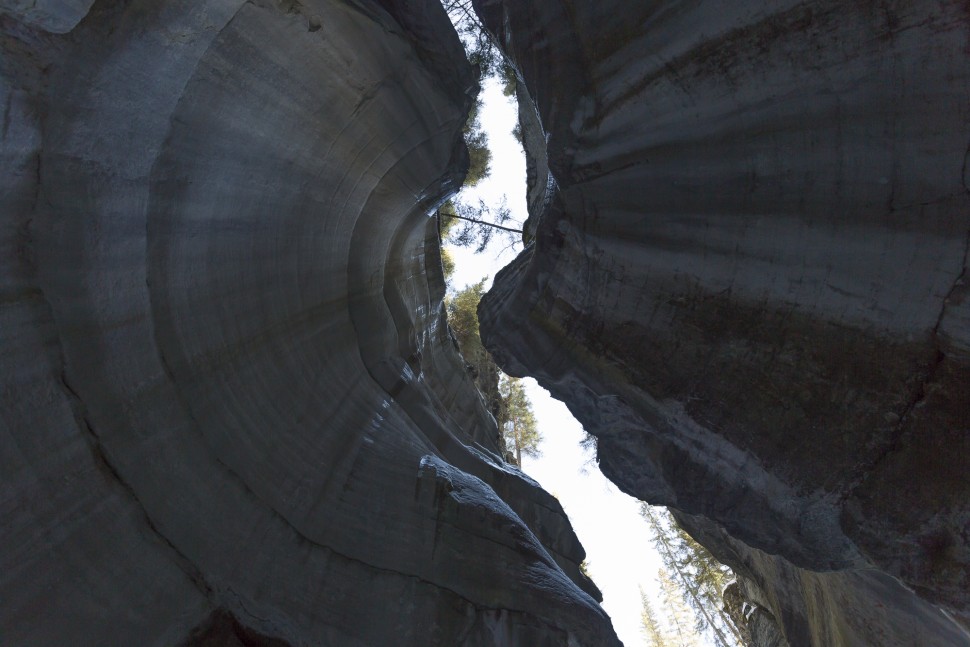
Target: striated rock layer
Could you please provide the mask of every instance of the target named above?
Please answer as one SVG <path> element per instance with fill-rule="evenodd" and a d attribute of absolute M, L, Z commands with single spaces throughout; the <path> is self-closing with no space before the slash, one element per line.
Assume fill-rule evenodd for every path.
<path fill-rule="evenodd" d="M 498 458 L 497 430 L 459 360 L 445 323 L 437 234 L 426 212 L 456 188 L 467 159 L 459 132 L 477 86 L 449 22 L 434 0 L 41 0 L 0 2 L 0 104 L 2 108 L 0 270 L 0 480 L 0 642 L 6 645 L 618 645 L 593 586 L 577 569 L 584 554 L 556 500 Z"/>
<path fill-rule="evenodd" d="M 518 69 L 531 106 L 521 124 L 543 131 L 524 138 L 530 146 L 534 244 L 500 275 L 479 310 L 484 340 L 507 372 L 534 375 L 596 435 L 601 469 L 628 494 L 676 509 L 685 526 L 742 574 L 793 645 L 970 645 L 965 629 L 970 612 L 970 282 L 966 268 L 970 228 L 970 9 L 961 1 L 805 2 L 774 0 L 729 2 L 550 2 L 475 0 L 479 13 Z"/>

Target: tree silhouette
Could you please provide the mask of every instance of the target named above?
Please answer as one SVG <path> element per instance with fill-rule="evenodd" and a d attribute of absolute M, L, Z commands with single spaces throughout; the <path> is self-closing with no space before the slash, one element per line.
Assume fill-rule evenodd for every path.
<path fill-rule="evenodd" d="M 477 307 L 484 291 L 485 278 L 457 292 L 445 300 L 448 323 L 469 372 L 479 390 L 484 396 L 490 411 L 497 421 L 507 460 L 521 466 L 521 455 L 536 457 L 540 454 L 538 446 L 542 439 L 531 404 L 520 380 L 503 374 L 481 342 L 477 312 Z"/>
<path fill-rule="evenodd" d="M 727 584 L 733 579 L 730 569 L 716 560 L 708 551 L 677 525 L 669 514 L 661 509 L 653 508 L 645 503 L 641 503 L 640 513 L 652 531 L 654 545 L 661 557 L 666 571 L 670 573 L 671 580 L 680 590 L 682 598 L 694 611 L 697 628 L 701 631 L 709 630 L 718 647 L 730 647 L 749 644 L 745 640 L 746 633 L 735 624 L 735 620 L 726 610 L 722 596 Z"/>
<path fill-rule="evenodd" d="M 641 628 L 647 641 L 648 647 L 668 647 L 662 628 L 657 619 L 655 612 L 649 599 L 641 587 L 640 589 L 641 601 L 642 605 L 641 616 Z"/>
<path fill-rule="evenodd" d="M 512 245 L 521 239 L 522 230 L 510 226 L 511 214 L 504 199 L 497 208 L 488 207 L 481 198 L 476 205 L 465 202 L 446 201 L 438 210 L 439 228 L 442 240 L 461 247 L 475 247 L 475 253 L 482 253 L 496 237 Z"/>
<path fill-rule="evenodd" d="M 469 153 L 470 165 L 464 181 L 465 186 L 475 186 L 490 173 L 492 154 L 488 146 L 488 136 L 482 129 L 479 113 L 483 102 L 478 98 L 470 111 L 463 130 L 463 134 Z"/>
<path fill-rule="evenodd" d="M 510 377 L 503 374 L 500 378 L 499 389 L 503 399 L 504 408 L 500 416 L 499 423 L 509 453 L 514 453 L 516 465 L 521 466 L 522 453 L 534 458 L 540 455 L 539 447 L 542 437 L 538 429 L 531 403 L 526 395 L 522 381 L 518 378 Z"/>
<path fill-rule="evenodd" d="M 698 637 L 693 625 L 692 614 L 685 604 L 678 587 L 670 577 L 665 569 L 661 568 L 658 572 L 658 581 L 665 618 L 670 629 L 667 636 L 667 643 L 675 647 L 698 647 Z"/>
<path fill-rule="evenodd" d="M 499 391 L 499 383 L 500 371 L 481 341 L 477 313 L 477 307 L 484 291 L 485 278 L 478 282 L 470 285 L 446 299 L 446 308 L 448 323 L 464 360 L 466 369 L 484 397 L 490 412 L 497 420 L 504 408 L 502 397 Z"/>

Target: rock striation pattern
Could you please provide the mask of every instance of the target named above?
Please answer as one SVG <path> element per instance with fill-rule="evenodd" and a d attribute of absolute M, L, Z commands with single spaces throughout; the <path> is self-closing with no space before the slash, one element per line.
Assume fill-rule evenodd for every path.
<path fill-rule="evenodd" d="M 970 285 L 967 266 L 970 241 L 970 10 L 962 1 L 811 2 L 784 0 L 619 3 L 474 0 L 480 14 L 517 69 L 532 105 L 521 125 L 542 131 L 525 137 L 535 172 L 530 226 L 535 241 L 497 280 L 480 308 L 483 338 L 506 372 L 537 377 L 597 437 L 600 466 L 623 490 L 639 498 L 676 509 L 687 528 L 744 575 L 793 645 L 970 645 Z"/>
<path fill-rule="evenodd" d="M 429 0 L 0 0 L 0 183 L 0 458 L 0 642 L 6 645 L 619 645 L 597 601 L 598 591 L 577 569 L 585 555 L 556 500 L 499 458 L 495 423 L 465 372 L 445 324 L 437 232 L 427 213 L 457 187 L 468 158 L 459 133 L 478 85 L 439 3 Z"/>

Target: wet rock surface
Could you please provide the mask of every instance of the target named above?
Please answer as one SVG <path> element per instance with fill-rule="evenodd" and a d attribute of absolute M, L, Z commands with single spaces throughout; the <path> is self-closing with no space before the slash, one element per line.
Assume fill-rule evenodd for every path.
<path fill-rule="evenodd" d="M 475 0 L 479 11 L 520 72 L 543 132 L 524 139 L 543 142 L 555 192 L 530 213 L 535 243 L 500 274 L 480 309 L 483 338 L 505 371 L 535 376 L 597 437 L 600 466 L 626 493 L 704 521 L 708 545 L 756 583 L 791 645 L 970 644 L 965 628 L 970 600 L 970 366 L 966 300 L 970 205 L 966 168 L 970 98 L 967 6 L 960 2 L 551 3 Z M 887 618 L 909 618 L 916 635 Z"/>
<path fill-rule="evenodd" d="M 459 134 L 477 85 L 442 9 L 434 2 L 303 0 L 0 2 L 2 136 L 0 283 L 2 482 L 0 542 L 0 643 L 15 645 L 297 645 L 610 645 L 619 643 L 578 566 L 585 555 L 557 501 L 499 459 L 496 428 L 453 347 L 445 322 L 437 229 L 425 214 L 459 184 L 467 158 Z"/>

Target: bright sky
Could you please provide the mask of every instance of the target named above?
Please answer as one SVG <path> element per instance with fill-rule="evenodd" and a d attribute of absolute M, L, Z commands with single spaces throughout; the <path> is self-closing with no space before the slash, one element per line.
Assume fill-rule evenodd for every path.
<path fill-rule="evenodd" d="M 523 458 L 523 469 L 560 500 L 586 550 L 589 572 L 604 594 L 603 606 L 612 619 L 617 634 L 627 647 L 639 647 L 646 644 L 640 629 L 640 586 L 652 597 L 655 610 L 661 608 L 656 593 L 656 574 L 662 563 L 652 546 L 646 524 L 638 514 L 639 502 L 621 492 L 607 480 L 580 445 L 583 434 L 582 426 L 573 418 L 564 404 L 554 399 L 531 378 L 525 381 L 543 439 L 540 459 Z M 522 149 L 511 133 L 518 119 L 514 99 L 505 98 L 497 81 L 485 82 L 481 119 L 493 156 L 491 174 L 477 186 L 463 191 L 462 198 L 474 202 L 481 198 L 491 205 L 497 205 L 505 194 L 513 218 L 521 224 L 527 216 L 525 193 L 526 168 Z M 496 247 L 477 255 L 468 249 L 449 247 L 457 265 L 451 284 L 458 290 L 487 276 L 489 280 L 522 249 L 520 245 L 495 257 L 504 244 L 492 244 Z"/>

